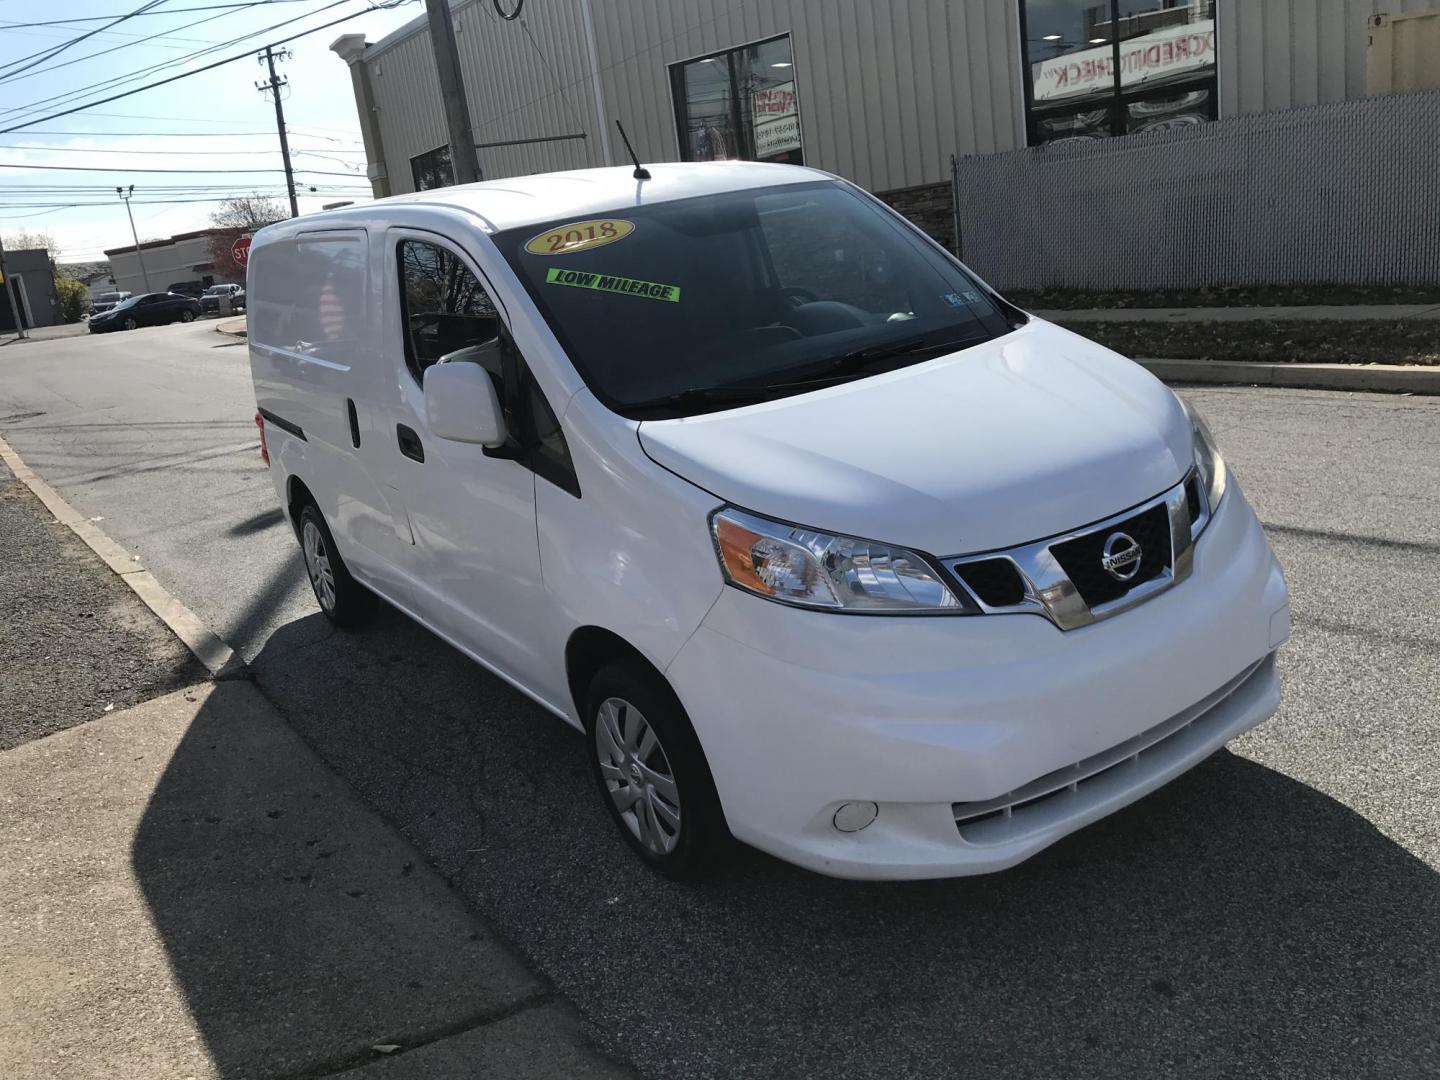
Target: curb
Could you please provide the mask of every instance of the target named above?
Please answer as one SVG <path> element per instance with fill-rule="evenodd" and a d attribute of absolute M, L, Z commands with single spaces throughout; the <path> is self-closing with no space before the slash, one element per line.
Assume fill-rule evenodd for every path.
<path fill-rule="evenodd" d="M 81 515 L 31 469 L 1 435 L 0 457 L 20 481 L 53 513 L 58 521 L 72 530 L 142 601 L 217 679 L 239 676 L 247 669 L 244 660 L 182 603 L 165 589 L 141 563 L 138 555 L 132 555 Z"/>
<path fill-rule="evenodd" d="M 1440 367 L 1385 365 L 1361 365 L 1158 359 L 1135 359 L 1139 364 L 1163 380 L 1188 383 L 1216 385 L 1254 385 L 1270 387 L 1440 395 Z"/>
<path fill-rule="evenodd" d="M 247 337 L 247 323 L 246 316 L 227 318 L 217 322 L 213 329 L 217 332 L 225 336 L 243 339 Z"/>

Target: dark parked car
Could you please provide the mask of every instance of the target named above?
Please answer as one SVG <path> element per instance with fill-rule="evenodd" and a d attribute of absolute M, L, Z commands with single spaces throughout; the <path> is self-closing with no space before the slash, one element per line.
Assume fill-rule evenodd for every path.
<path fill-rule="evenodd" d="M 222 296 L 229 295 L 231 307 L 234 311 L 244 310 L 245 304 L 245 291 L 243 286 L 239 284 L 218 284 L 208 287 L 199 298 L 202 311 L 208 313 L 220 311 L 221 301 Z"/>
<path fill-rule="evenodd" d="M 176 321 L 191 322 L 200 315 L 200 303 L 192 297 L 169 293 L 149 293 L 134 296 L 120 303 L 110 310 L 90 318 L 89 327 L 91 332 L 134 329 L 139 326 L 158 325 Z"/>
<path fill-rule="evenodd" d="M 167 292 L 199 298 L 207 288 L 206 282 L 198 279 L 172 283 L 167 286 Z"/>

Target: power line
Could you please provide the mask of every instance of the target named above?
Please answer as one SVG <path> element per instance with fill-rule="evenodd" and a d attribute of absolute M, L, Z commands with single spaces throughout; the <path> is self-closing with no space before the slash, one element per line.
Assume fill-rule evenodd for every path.
<path fill-rule="evenodd" d="M 0 82 L 15 81 L 54 71 L 124 49 L 137 46 L 169 36 L 174 30 L 166 30 L 130 41 L 123 42 L 98 51 L 73 58 L 61 63 L 31 71 L 0 76 Z M 237 9 L 222 11 L 209 17 L 187 24 L 186 29 L 237 14 L 241 11 L 246 10 L 247 6 L 241 6 Z M 262 6 L 265 0 L 251 0 L 248 7 Z M 222 47 L 223 43 L 216 42 L 206 42 L 208 48 Z"/>
<path fill-rule="evenodd" d="M 165 168 L 118 166 L 111 167 L 48 165 L 0 162 L 0 169 L 8 168 L 32 170 L 120 173 L 216 174 L 247 174 L 284 172 L 284 168 L 236 169 L 211 168 L 207 169 Z M 326 175 L 354 177 L 360 174 L 352 172 L 330 171 L 311 169 L 301 169 L 295 171 L 315 175 Z"/>
<path fill-rule="evenodd" d="M 244 8 L 279 3 L 309 2 L 307 0 L 246 0 L 246 2 L 220 4 L 202 7 L 171 9 L 162 12 L 142 11 L 130 17 L 136 17 L 147 15 L 161 15 L 166 16 L 184 13 L 213 11 L 222 8 Z M 104 21 L 112 16 L 88 16 L 26 23 L 7 22 L 0 25 L 7 28 L 41 27 L 56 26 L 87 22 Z"/>
<path fill-rule="evenodd" d="M 83 111 L 91 107 L 131 96 L 241 60 L 248 59 L 253 53 L 247 52 L 236 56 L 228 57 L 196 69 L 175 75 L 162 80 L 100 99 L 87 102 L 81 106 L 63 110 L 0 129 L 0 134 L 6 134 L 62 117 Z M 373 10 L 379 10 L 387 5 L 376 5 L 372 3 L 365 11 L 355 12 L 272 43 L 277 45 L 295 41 L 352 19 Z M 400 4 L 409 0 L 399 0 Z"/>
<path fill-rule="evenodd" d="M 34 111 L 40 106 L 52 103 L 62 104 L 71 101 L 89 92 L 116 87 L 161 70 L 181 64 L 297 21 L 301 21 L 321 12 L 329 10 L 351 0 L 334 0 L 320 8 L 300 15 L 181 56 L 157 63 L 127 74 L 110 78 L 82 87 L 56 94 L 22 105 L 0 109 L 4 113 L 22 113 Z M 206 68 L 195 69 L 201 72 Z"/>
<path fill-rule="evenodd" d="M 180 131 L 163 132 L 159 131 L 141 131 L 121 132 L 45 130 L 30 129 L 25 132 L 26 136 L 49 136 L 116 137 L 173 137 L 191 139 L 212 139 L 234 137 L 268 136 L 274 133 L 267 130 L 236 132 L 218 132 L 212 133 Z M 300 131 L 291 126 L 287 128 L 291 138 L 298 137 L 316 139 L 331 143 L 338 143 L 347 141 Z M 363 154 L 363 149 L 350 150 L 327 147 L 327 152 L 346 154 L 350 153 Z M 63 149 L 59 147 L 34 147 L 28 146 L 24 149 Z M 361 140 L 348 140 L 358 146 Z M 121 152 L 117 151 L 103 151 L 98 149 L 93 152 Z"/>
<path fill-rule="evenodd" d="M 250 154 L 279 152 L 275 147 L 198 150 L 136 150 L 63 146 L 0 144 L 0 149 L 17 149 L 29 151 L 93 154 L 115 154 L 171 157 L 176 155 L 241 156 Z M 363 156 L 365 152 L 361 150 L 328 149 L 324 154 L 298 148 L 294 153 L 325 157 L 346 154 Z M 271 134 L 266 132 L 257 134 Z"/>
<path fill-rule="evenodd" d="M 22 57 L 17 60 L 0 65 L 0 74 L 9 73 L 4 70 L 31 60 L 35 61 L 18 70 L 27 70 L 97 34 L 126 20 L 164 3 L 166 0 L 149 0 L 141 7 L 114 19 L 103 27 L 91 30 L 70 39 L 55 47 Z"/>

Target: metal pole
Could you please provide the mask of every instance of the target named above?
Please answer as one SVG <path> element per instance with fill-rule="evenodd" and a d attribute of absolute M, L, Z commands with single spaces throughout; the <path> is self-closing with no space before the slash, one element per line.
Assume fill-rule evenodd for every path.
<path fill-rule="evenodd" d="M 480 177 L 467 101 L 465 95 L 455 32 L 448 0 L 425 0 L 431 40 L 448 127 L 453 177 L 457 184 L 475 183 Z"/>
<path fill-rule="evenodd" d="M 963 249 L 961 229 L 960 195 L 957 157 L 953 152 L 950 156 L 950 161 L 952 188 L 952 210 L 954 239 L 953 243 L 954 255 L 963 261 Z"/>
<path fill-rule="evenodd" d="M 265 52 L 265 61 L 268 67 L 269 81 L 258 85 L 262 92 L 267 89 L 271 92 L 274 102 L 279 140 L 286 180 L 290 209 L 292 217 L 299 217 L 296 190 L 280 91 L 281 87 L 288 84 L 288 80 L 283 80 L 277 77 L 273 47 L 267 46 Z"/>
<path fill-rule="evenodd" d="M 604 105 L 603 91 L 593 17 L 591 0 L 583 0 L 583 10 L 586 39 L 592 78 L 592 93 L 594 100 L 600 143 L 601 165 L 608 166 L 612 164 L 607 120 Z"/>
<path fill-rule="evenodd" d="M 8 271 L 5 260 L 3 238 L 0 238 L 0 277 L 3 277 L 16 330 L 17 340 L 23 340 L 29 338 L 29 332 L 22 320 L 19 306 L 16 300 L 13 281 Z"/>
<path fill-rule="evenodd" d="M 133 212 L 130 205 L 130 198 L 133 194 L 134 185 L 130 185 L 128 191 L 120 187 L 116 188 L 117 193 L 125 204 L 135 245 L 135 251 L 139 262 L 146 293 L 153 291 L 145 264 L 133 218 Z"/>

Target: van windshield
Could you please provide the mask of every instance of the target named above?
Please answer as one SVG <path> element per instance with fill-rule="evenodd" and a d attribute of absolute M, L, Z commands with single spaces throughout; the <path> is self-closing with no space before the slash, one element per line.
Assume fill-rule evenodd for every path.
<path fill-rule="evenodd" d="M 1012 317 L 952 260 L 866 198 L 831 180 L 708 195 L 510 230 L 493 237 L 592 391 L 611 408 L 633 418 L 680 417 L 798 393 L 910 364 L 986 341 L 1013 329 Z"/>

